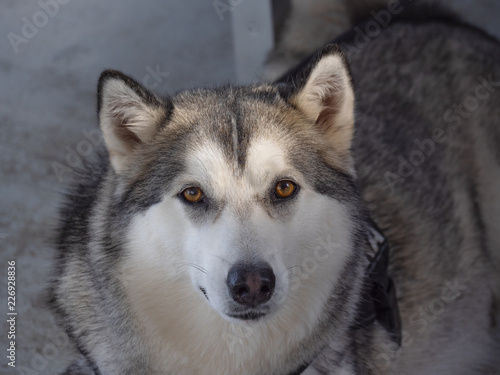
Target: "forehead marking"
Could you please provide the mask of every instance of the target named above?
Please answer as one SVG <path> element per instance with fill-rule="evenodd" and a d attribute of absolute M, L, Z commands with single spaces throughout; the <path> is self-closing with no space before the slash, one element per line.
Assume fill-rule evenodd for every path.
<path fill-rule="evenodd" d="M 239 176 L 238 157 L 238 141 L 239 143 L 238 135 L 237 122 L 234 114 L 232 112 L 231 115 L 232 132 L 233 146 L 233 156 L 234 170 L 237 176 L 238 174 Z"/>
<path fill-rule="evenodd" d="M 211 185 L 215 192 L 224 195 L 234 190 L 235 184 L 239 185 L 239 189 L 244 189 L 249 196 L 259 191 L 273 178 L 283 173 L 290 172 L 291 166 L 287 163 L 283 149 L 279 142 L 273 140 L 262 138 L 257 138 L 250 145 L 248 151 L 249 154 L 244 168 L 236 176 L 234 169 L 234 161 L 229 162 L 218 144 L 213 142 L 208 142 L 202 145 L 198 145 L 189 154 L 187 171 L 189 176 L 200 183 Z"/>

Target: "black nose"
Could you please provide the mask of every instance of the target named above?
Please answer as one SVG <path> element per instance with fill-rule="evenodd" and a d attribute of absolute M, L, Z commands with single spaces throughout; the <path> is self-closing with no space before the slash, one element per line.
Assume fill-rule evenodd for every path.
<path fill-rule="evenodd" d="M 232 297 L 239 304 L 251 307 L 255 307 L 268 301 L 272 296 L 275 286 L 275 276 L 270 266 L 266 263 L 262 263 L 257 265 L 239 264 L 232 267 L 229 272 L 227 278 L 227 284 Z"/>

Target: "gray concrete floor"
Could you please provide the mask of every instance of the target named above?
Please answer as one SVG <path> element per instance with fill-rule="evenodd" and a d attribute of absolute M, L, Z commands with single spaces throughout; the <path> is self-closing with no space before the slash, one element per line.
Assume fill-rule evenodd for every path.
<path fill-rule="evenodd" d="M 6 313 L 7 260 L 15 260 L 17 264 L 17 354 L 18 374 L 54 374 L 63 369 L 71 354 L 70 346 L 64 335 L 55 325 L 43 302 L 43 295 L 49 275 L 53 252 L 52 240 L 60 194 L 68 178 L 58 176 L 53 167 L 56 162 L 65 164 L 85 137 L 84 132 L 96 129 L 95 96 L 97 78 L 104 68 L 119 69 L 142 81 L 159 93 L 170 93 L 200 85 L 217 85 L 236 80 L 236 72 L 230 11 L 219 14 L 211 1 L 203 0 L 181 1 L 87 0 L 83 2 L 59 0 L 63 4 L 45 9 L 40 4 L 55 3 L 50 0 L 38 2 L 22 0 L 3 0 L 0 5 L 0 161 L 0 305 L 0 314 Z M 471 21 L 500 36 L 500 5 L 492 1 L 461 0 L 451 3 Z M 0 351 L 5 354 L 7 346 L 7 326 L 3 315 L 0 333 Z M 2 354 L 0 369 L 1 374 L 14 374 Z M 253 31 L 246 24 L 240 29 Z"/>

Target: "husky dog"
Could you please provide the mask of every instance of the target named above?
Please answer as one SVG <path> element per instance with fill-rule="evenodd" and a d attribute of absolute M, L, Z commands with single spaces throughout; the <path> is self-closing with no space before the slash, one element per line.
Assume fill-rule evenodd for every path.
<path fill-rule="evenodd" d="M 62 216 L 59 243 L 60 255 L 51 291 L 53 308 L 82 355 L 65 374 L 276 375 L 306 374 L 369 375 L 408 374 L 498 374 L 500 227 L 500 44 L 482 32 L 442 16 L 421 15 L 417 8 L 412 16 L 394 15 L 390 23 L 375 30 L 372 18 L 338 40 L 339 45 L 326 46 L 299 69 L 275 83 L 185 91 L 170 99 L 157 96 L 129 77 L 117 71 L 104 71 L 98 85 L 98 114 L 106 148 L 70 191 Z M 365 32 L 368 41 L 360 46 L 357 29 Z"/>

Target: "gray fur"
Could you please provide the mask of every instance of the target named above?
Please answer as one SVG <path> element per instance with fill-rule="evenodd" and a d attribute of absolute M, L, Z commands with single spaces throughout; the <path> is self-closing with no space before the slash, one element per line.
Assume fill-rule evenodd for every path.
<path fill-rule="evenodd" d="M 272 3 L 289 3 L 284 21 L 280 13 L 275 14 L 275 23 L 279 24 L 279 29 L 275 30 L 276 40 L 275 46 L 268 56 L 263 75 L 268 79 L 276 79 L 300 63 L 314 51 L 320 48 L 348 29 L 358 21 L 367 17 L 369 11 L 379 9 L 387 5 L 388 0 L 277 0 Z"/>
<path fill-rule="evenodd" d="M 104 374 L 162 374 L 153 361 L 148 342 L 140 335 L 142 327 L 131 310 L 117 270 L 123 259 L 123 246 L 130 221 L 160 201 L 163 195 L 172 193 L 170 184 L 185 169 L 185 156 L 208 139 L 220 146 L 235 175 L 241 174 L 247 162 L 247 150 L 256 136 L 264 134 L 271 139 L 286 139 L 294 167 L 310 181 L 316 192 L 345 204 L 355 225 L 351 234 L 353 248 L 313 333 L 288 354 L 286 365 L 268 369 L 267 374 L 285 375 L 321 351 L 308 370 L 323 374 L 386 374 L 498 374 L 498 347 L 500 240 L 498 232 L 500 212 L 500 108 L 500 47 L 498 42 L 467 26 L 445 22 L 426 22 L 406 20 L 392 24 L 361 49 L 347 49 L 356 95 L 355 135 L 352 146 L 355 175 L 326 157 L 329 152 L 319 130 L 305 127 L 307 120 L 292 100 L 304 84 L 304 77 L 292 77 L 288 84 L 186 91 L 171 99 L 160 99 L 143 92 L 144 101 L 163 103 L 167 115 L 150 144 L 138 149 L 135 162 L 122 174 L 116 174 L 108 164 L 106 154 L 93 164 L 93 172 L 74 186 L 63 214 L 59 247 L 61 253 L 52 289 L 53 306 L 61 322 L 90 363 L 79 358 L 65 374 L 91 374 L 92 363 Z M 403 324 L 402 347 L 393 343 L 379 323 L 357 330 L 350 329 L 361 294 L 367 247 L 362 228 L 369 213 L 387 237 L 391 248 L 390 272 L 395 282 Z M 220 201 L 190 209 L 188 216 L 198 227 L 217 220 L 227 203 Z M 285 216 L 294 212 L 293 202 L 281 207 L 262 197 L 252 204 L 264 207 L 270 217 L 286 225 Z M 124 78 L 136 92 L 142 92 L 135 82 Z M 245 207 L 240 207 L 242 221 L 245 217 Z M 347 37 L 342 43 L 354 43 Z"/>
<path fill-rule="evenodd" d="M 499 118 L 500 84 L 500 49 L 497 41 L 488 38 L 478 31 L 448 24 L 423 24 L 402 23 L 392 27 L 375 39 L 358 55 L 349 55 L 357 90 L 357 133 L 353 148 L 364 198 L 376 220 L 389 238 L 393 255 L 392 269 L 399 296 L 404 330 L 412 340 L 395 361 L 396 373 L 414 374 L 429 373 L 470 374 L 496 357 L 499 346 L 491 344 L 491 332 L 497 328 L 496 321 L 491 315 L 491 308 L 498 303 L 500 244 L 498 234 L 500 165 L 498 155 L 500 136 Z M 434 141 L 435 151 L 424 156 L 424 161 L 407 177 L 394 184 L 388 183 L 390 173 L 398 174 L 400 156 L 409 161 L 410 154 L 420 151 L 415 141 L 433 140 L 432 131 L 442 128 L 447 138 L 442 144 Z M 475 94 L 476 88 L 482 84 L 482 77 L 498 83 L 489 97 L 479 102 L 477 110 L 464 112 L 470 117 L 448 121 L 445 113 Z M 456 300 L 447 304 L 443 312 L 427 318 L 422 317 L 419 309 L 437 305 L 448 282 L 456 281 L 467 287 Z M 402 40 L 405 47 L 394 49 Z"/>

